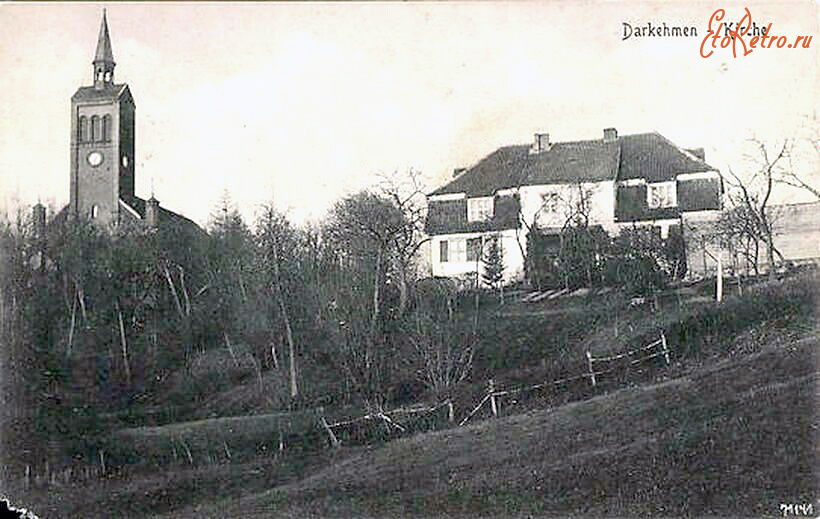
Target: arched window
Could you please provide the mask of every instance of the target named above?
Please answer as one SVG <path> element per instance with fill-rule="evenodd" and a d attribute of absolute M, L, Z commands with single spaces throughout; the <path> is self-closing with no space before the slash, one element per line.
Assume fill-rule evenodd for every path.
<path fill-rule="evenodd" d="M 100 127 L 100 118 L 95 115 L 91 117 L 91 140 L 96 141 L 100 140 L 101 136 Z"/>
<path fill-rule="evenodd" d="M 79 118 L 77 129 L 77 137 L 79 142 L 84 142 L 88 140 L 88 120 L 84 115 Z"/>
<path fill-rule="evenodd" d="M 102 119 L 102 131 L 101 136 L 102 140 L 107 142 L 111 140 L 111 115 L 104 115 Z"/>

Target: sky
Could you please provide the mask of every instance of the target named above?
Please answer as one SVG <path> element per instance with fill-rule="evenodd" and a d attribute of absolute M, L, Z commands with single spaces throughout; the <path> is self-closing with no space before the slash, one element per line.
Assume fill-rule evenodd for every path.
<path fill-rule="evenodd" d="M 0 212 L 41 202 L 59 209 L 68 202 L 69 172 L 70 97 L 79 86 L 91 84 L 91 68 L 102 12 L 106 8 L 116 66 L 115 81 L 128 83 L 136 103 L 136 192 L 146 199 L 153 192 L 162 205 L 205 225 L 226 192 L 250 223 L 262 204 L 272 203 L 298 222 L 320 219 L 338 198 L 375 184 L 382 175 L 419 171 L 428 191 L 446 182 L 454 168 L 471 165 L 501 146 L 531 142 L 534 132 L 548 132 L 553 141 L 597 139 L 608 126 L 623 134 L 657 131 L 681 147 L 705 147 L 707 162 L 723 171 L 750 172 L 746 155 L 751 137 L 773 146 L 787 137 L 804 145 L 817 137 L 818 4 L 814 2 L 544 2 L 338 3 L 0 3 Z M 814 36 L 809 49 L 760 49 L 735 59 L 726 48 L 705 59 L 698 52 L 714 10 L 724 7 L 727 20 L 739 20 L 746 6 L 758 26 L 771 24 L 774 35 Z M 698 37 L 624 37 L 624 22 L 634 26 L 695 26 Z M 795 168 L 820 185 L 816 153 L 795 153 Z M 780 188 L 777 202 L 810 201 L 804 193 Z"/>

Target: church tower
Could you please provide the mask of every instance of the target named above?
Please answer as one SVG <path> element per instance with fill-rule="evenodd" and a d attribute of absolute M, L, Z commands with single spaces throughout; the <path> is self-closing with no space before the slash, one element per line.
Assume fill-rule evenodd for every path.
<path fill-rule="evenodd" d="M 71 166 L 69 216 L 73 218 L 85 218 L 104 226 L 118 223 L 134 198 L 135 105 L 127 84 L 114 83 L 114 60 L 105 11 L 104 10 L 93 63 L 93 85 L 80 87 L 71 98 Z"/>

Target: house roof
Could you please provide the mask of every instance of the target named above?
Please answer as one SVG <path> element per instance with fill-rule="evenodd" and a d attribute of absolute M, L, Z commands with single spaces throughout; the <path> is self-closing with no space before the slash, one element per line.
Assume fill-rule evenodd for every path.
<path fill-rule="evenodd" d="M 429 195 L 464 193 L 468 196 L 488 196 L 500 189 L 511 188 L 524 185 L 540 185 L 642 178 L 649 182 L 672 180 L 680 173 L 711 171 L 716 170 L 688 151 L 681 149 L 659 134 L 652 133 L 621 136 L 611 141 L 595 140 L 555 143 L 543 152 L 531 153 L 532 145 L 528 144 L 501 147 Z"/>
<path fill-rule="evenodd" d="M 88 86 L 80 87 L 71 98 L 75 102 L 83 102 L 106 101 L 119 98 L 128 91 L 128 85 L 124 84 L 115 84 L 101 88 L 93 86 Z"/>
<path fill-rule="evenodd" d="M 658 133 L 657 132 L 624 136 L 619 138 L 621 145 L 621 155 L 618 180 L 644 178 L 648 182 L 654 182 L 674 179 L 677 174 L 712 171 L 716 170 L 689 151 L 680 148 Z"/>

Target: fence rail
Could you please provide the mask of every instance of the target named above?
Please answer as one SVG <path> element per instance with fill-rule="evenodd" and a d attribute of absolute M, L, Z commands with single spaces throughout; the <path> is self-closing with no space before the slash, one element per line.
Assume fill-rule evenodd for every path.
<path fill-rule="evenodd" d="M 645 346 L 631 350 L 615 355 L 603 357 L 594 357 L 588 350 L 586 353 L 589 371 L 588 375 L 594 388 L 596 385 L 596 377 L 602 375 L 618 371 L 617 367 L 601 371 L 595 371 L 594 367 L 594 363 L 612 362 L 626 358 L 630 358 L 633 355 L 660 347 L 657 352 L 637 359 L 630 360 L 630 365 L 636 365 L 656 357 L 663 355 L 667 366 L 670 364 L 669 350 L 665 334 L 661 331 L 659 339 Z"/>
<path fill-rule="evenodd" d="M 623 370 L 616 365 L 608 369 L 594 369 L 594 363 L 611 363 L 623 359 L 629 359 L 631 365 L 636 365 L 657 357 L 663 356 L 667 367 L 670 363 L 670 353 L 665 335 L 662 331 L 659 338 L 645 346 L 614 355 L 599 357 L 594 357 L 588 350 L 586 354 L 588 371 L 582 374 L 563 378 L 523 387 L 501 390 L 496 390 L 492 379 L 489 381 L 487 394 L 459 424 L 460 427 L 464 425 L 490 400 L 494 416 L 498 415 L 496 398 L 509 395 L 546 388 L 552 386 L 588 378 L 593 388 L 597 386 L 598 377 Z M 657 347 L 657 352 L 634 359 L 630 358 L 634 355 L 648 351 Z"/>

